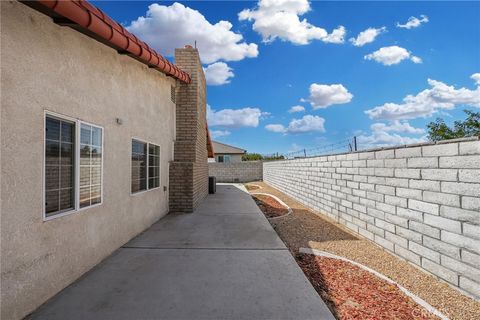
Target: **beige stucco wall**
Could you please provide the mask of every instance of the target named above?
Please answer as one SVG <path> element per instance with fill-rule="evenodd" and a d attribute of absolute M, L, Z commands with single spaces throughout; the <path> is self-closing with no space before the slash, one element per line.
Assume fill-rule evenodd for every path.
<path fill-rule="evenodd" d="M 19 319 L 30 312 L 165 214 L 168 209 L 168 192 L 164 192 L 163 186 L 168 186 L 168 161 L 172 160 L 175 116 L 174 105 L 170 99 L 170 87 L 175 81 L 127 56 L 118 55 L 116 51 L 72 29 L 55 25 L 50 18 L 20 3 L 1 1 L 1 283 L 1 319 Z M 43 196 L 44 113 L 45 109 L 104 127 L 104 144 L 103 205 L 44 222 L 42 218 Z M 161 146 L 161 188 L 130 196 L 130 157 L 132 136 Z M 116 117 L 124 120 L 122 125 L 116 124 Z"/>

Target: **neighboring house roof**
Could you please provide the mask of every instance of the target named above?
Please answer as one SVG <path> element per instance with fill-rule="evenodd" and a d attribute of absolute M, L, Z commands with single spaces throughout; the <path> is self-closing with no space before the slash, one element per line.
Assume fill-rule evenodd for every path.
<path fill-rule="evenodd" d="M 216 141 L 212 141 L 213 147 L 215 154 L 243 154 L 247 152 L 245 151 L 247 150 L 236 147 L 222 143 Z"/>
<path fill-rule="evenodd" d="M 122 54 L 126 54 L 148 66 L 175 78 L 187 84 L 191 82 L 190 75 L 179 68 L 174 64 L 170 62 L 118 23 L 113 20 L 102 11 L 85 0 L 76 1 L 68 0 L 56 0 L 52 1 L 44 0 L 36 1 L 24 1 L 24 3 L 52 17 L 55 23 L 62 25 L 71 27 L 117 50 Z"/>

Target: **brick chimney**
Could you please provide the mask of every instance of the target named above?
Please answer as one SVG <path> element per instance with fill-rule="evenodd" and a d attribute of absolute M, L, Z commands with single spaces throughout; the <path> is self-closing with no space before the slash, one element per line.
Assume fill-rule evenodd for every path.
<path fill-rule="evenodd" d="M 169 200 L 170 212 L 192 212 L 208 193 L 208 177 L 206 121 L 206 80 L 200 60 L 198 50 L 188 45 L 184 48 L 175 50 L 175 62 L 178 67 L 190 74 L 192 80 L 190 84 L 184 84 L 177 80 L 176 95 L 176 139 L 174 145 L 174 160 L 170 163 L 169 178 L 170 183 Z"/>

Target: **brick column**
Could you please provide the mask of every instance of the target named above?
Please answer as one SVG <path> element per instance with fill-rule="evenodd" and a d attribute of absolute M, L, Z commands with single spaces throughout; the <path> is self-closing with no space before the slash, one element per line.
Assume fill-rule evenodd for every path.
<path fill-rule="evenodd" d="M 208 193 L 208 176 L 206 122 L 206 83 L 204 74 L 197 49 L 188 46 L 184 48 L 175 50 L 175 62 L 178 67 L 190 74 L 192 81 L 189 85 L 178 82 L 176 89 L 176 138 L 174 146 L 174 160 L 170 164 L 169 174 L 170 178 L 169 204 L 170 212 L 192 212 Z"/>

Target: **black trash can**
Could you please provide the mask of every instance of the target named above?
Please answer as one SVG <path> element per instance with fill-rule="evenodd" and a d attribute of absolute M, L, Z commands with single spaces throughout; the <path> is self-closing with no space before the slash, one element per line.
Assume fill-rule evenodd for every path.
<path fill-rule="evenodd" d="M 209 179 L 209 194 L 214 194 L 216 191 L 216 177 L 212 176 L 210 176 Z"/>

